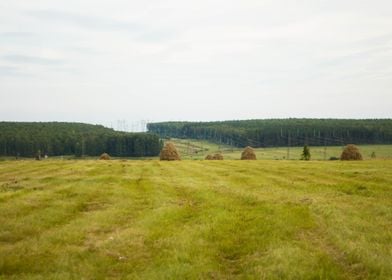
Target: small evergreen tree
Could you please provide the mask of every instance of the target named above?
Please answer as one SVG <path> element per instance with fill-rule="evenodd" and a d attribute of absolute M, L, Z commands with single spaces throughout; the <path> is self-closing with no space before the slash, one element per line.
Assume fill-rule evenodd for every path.
<path fill-rule="evenodd" d="M 303 151 L 301 157 L 302 160 L 310 160 L 311 156 L 309 147 L 306 144 L 303 149 Z"/>
<path fill-rule="evenodd" d="M 371 158 L 376 158 L 376 153 L 373 151 L 371 155 Z"/>

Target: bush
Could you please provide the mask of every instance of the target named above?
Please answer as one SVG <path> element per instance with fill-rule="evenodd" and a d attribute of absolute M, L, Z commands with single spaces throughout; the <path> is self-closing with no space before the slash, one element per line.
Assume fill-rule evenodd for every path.
<path fill-rule="evenodd" d="M 37 160 L 41 160 L 41 152 L 42 151 L 38 150 L 35 156 L 36 161 Z"/>
<path fill-rule="evenodd" d="M 338 160 L 341 158 L 334 156 L 333 156 L 328 159 L 332 161 L 334 160 Z"/>

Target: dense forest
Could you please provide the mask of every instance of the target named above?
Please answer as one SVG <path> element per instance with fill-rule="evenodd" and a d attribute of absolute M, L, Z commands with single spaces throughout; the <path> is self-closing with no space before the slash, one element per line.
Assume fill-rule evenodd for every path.
<path fill-rule="evenodd" d="M 342 119 L 267 119 L 265 120 L 247 120 L 212 122 L 170 122 L 152 123 L 148 124 L 148 130 L 159 135 L 163 138 L 167 137 L 182 138 L 205 139 L 220 143 L 241 147 L 249 145 L 256 147 L 293 146 L 301 146 L 305 144 L 309 145 L 318 146 L 328 145 L 329 146 L 342 145 L 350 143 L 361 144 L 392 144 L 392 119 L 372 119 L 364 120 Z"/>
<path fill-rule="evenodd" d="M 41 122 L 0 122 L 0 155 L 5 156 L 14 156 L 31 157 L 36 156 L 38 152 L 42 155 L 55 156 L 61 155 L 90 156 L 96 156 L 105 152 L 113 156 L 137 157 L 142 156 L 154 156 L 159 154 L 161 144 L 158 136 L 150 133 L 134 133 L 118 132 L 100 125 L 95 125 L 79 123 Z"/>

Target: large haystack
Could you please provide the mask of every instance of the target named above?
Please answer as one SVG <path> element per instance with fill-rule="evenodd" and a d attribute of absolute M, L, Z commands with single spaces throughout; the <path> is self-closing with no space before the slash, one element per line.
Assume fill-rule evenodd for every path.
<path fill-rule="evenodd" d="M 165 145 L 161 151 L 160 154 L 160 160 L 170 160 L 168 161 L 175 160 L 180 160 L 180 156 L 176 148 L 173 143 L 169 142 L 165 144 Z"/>
<path fill-rule="evenodd" d="M 102 153 L 104 154 L 101 154 L 99 159 L 102 160 L 110 160 L 110 155 L 106 153 Z"/>
<path fill-rule="evenodd" d="M 352 144 L 348 144 L 344 149 L 341 155 L 341 160 L 361 160 L 363 159 L 361 154 L 359 150 L 356 146 Z"/>
<path fill-rule="evenodd" d="M 224 158 L 222 154 L 220 153 L 216 153 L 212 155 L 211 154 L 206 156 L 206 158 L 204 159 L 209 160 L 223 160 Z"/>
<path fill-rule="evenodd" d="M 248 146 L 244 149 L 244 150 L 241 155 L 241 160 L 256 160 L 256 155 L 252 147 Z"/>

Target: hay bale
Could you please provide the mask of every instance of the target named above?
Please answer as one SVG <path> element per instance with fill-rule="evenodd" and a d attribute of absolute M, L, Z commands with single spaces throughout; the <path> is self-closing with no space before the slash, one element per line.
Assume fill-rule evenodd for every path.
<path fill-rule="evenodd" d="M 213 156 L 213 160 L 223 160 L 224 158 L 222 154 L 220 153 L 215 153 Z"/>
<path fill-rule="evenodd" d="M 204 159 L 209 160 L 223 160 L 224 158 L 222 154 L 220 153 L 216 153 L 212 155 L 211 154 L 206 156 L 206 158 Z"/>
<path fill-rule="evenodd" d="M 173 143 L 169 142 L 165 144 L 165 145 L 161 151 L 160 154 L 160 160 L 170 160 L 168 161 L 175 160 L 180 160 L 180 156 L 176 148 Z"/>
<path fill-rule="evenodd" d="M 241 160 L 256 160 L 256 155 L 252 147 L 248 146 L 244 149 L 244 150 L 241 155 Z"/>
<path fill-rule="evenodd" d="M 102 153 L 104 154 L 101 154 L 99 159 L 102 160 L 110 160 L 110 155 L 106 153 Z"/>
<path fill-rule="evenodd" d="M 213 155 L 210 154 L 206 156 L 205 159 L 206 160 L 213 160 Z"/>
<path fill-rule="evenodd" d="M 363 159 L 361 154 L 359 150 L 356 146 L 352 144 L 348 144 L 344 149 L 341 155 L 340 159 L 343 160 L 361 160 Z"/>

